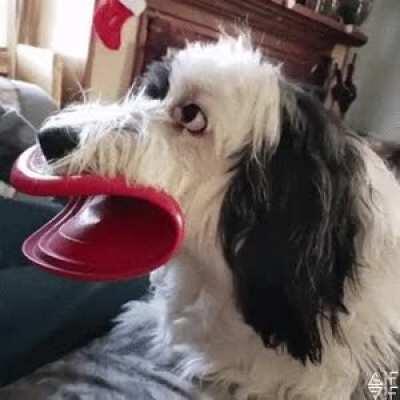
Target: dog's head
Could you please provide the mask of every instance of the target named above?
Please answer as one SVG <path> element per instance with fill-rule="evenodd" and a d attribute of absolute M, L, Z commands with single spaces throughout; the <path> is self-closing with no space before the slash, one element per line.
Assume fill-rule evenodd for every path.
<path fill-rule="evenodd" d="M 138 89 L 121 104 L 103 107 L 90 105 L 73 108 L 52 119 L 41 133 L 42 147 L 49 158 L 57 159 L 56 166 L 68 173 L 87 171 L 109 176 L 124 175 L 127 179 L 158 186 L 166 190 L 180 202 L 186 214 L 189 238 L 186 245 L 196 248 L 196 242 L 215 243 L 233 277 L 236 302 L 245 322 L 254 328 L 267 347 L 283 347 L 294 357 L 302 361 L 320 362 L 324 329 L 340 338 L 339 315 L 347 311 L 344 302 L 345 285 L 356 277 L 356 238 L 362 231 L 358 190 L 364 175 L 364 165 L 356 144 L 357 140 L 342 132 L 340 127 L 329 118 L 321 105 L 309 95 L 283 80 L 277 67 L 265 60 L 260 51 L 254 49 L 246 37 L 236 39 L 224 37 L 215 44 L 193 44 L 149 68 Z M 197 257 L 207 256 L 199 251 Z"/>

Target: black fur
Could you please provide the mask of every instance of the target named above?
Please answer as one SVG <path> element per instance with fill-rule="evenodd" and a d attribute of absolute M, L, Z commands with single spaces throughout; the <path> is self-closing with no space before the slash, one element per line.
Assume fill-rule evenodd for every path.
<path fill-rule="evenodd" d="M 329 119 L 321 104 L 304 92 L 288 86 L 281 89 L 292 93 L 293 100 L 290 108 L 296 109 L 296 117 L 282 104 L 282 122 L 280 143 L 273 155 L 268 148 L 259 149 L 258 160 L 251 156 L 251 148 L 246 148 L 238 155 L 233 169 L 234 175 L 223 202 L 219 224 L 220 234 L 225 257 L 233 273 L 238 306 L 247 322 L 262 338 L 265 346 L 275 348 L 286 348 L 291 355 L 305 364 L 308 358 L 313 364 L 322 361 L 323 336 L 318 328 L 319 322 L 323 322 L 340 339 L 339 314 L 348 312 L 343 301 L 345 279 L 350 279 L 355 283 L 358 269 L 355 246 L 355 236 L 362 233 L 362 222 L 357 211 L 357 189 L 364 175 L 364 163 L 354 143 L 340 127 Z"/>
<path fill-rule="evenodd" d="M 167 61 L 158 61 L 151 63 L 147 70 L 144 77 L 145 93 L 147 96 L 153 99 L 163 100 L 166 96 L 169 90 L 170 63 Z"/>

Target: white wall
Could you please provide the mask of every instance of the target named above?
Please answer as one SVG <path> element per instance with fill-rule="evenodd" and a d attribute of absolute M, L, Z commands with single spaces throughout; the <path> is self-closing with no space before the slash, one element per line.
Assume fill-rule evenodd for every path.
<path fill-rule="evenodd" d="M 8 15 L 7 0 L 0 0 L 0 48 L 2 47 L 6 47 L 7 43 L 7 17 Z"/>
<path fill-rule="evenodd" d="M 80 92 L 80 84 L 83 81 L 88 54 L 92 29 L 92 19 L 95 1 L 93 0 L 39 0 L 38 5 L 38 11 L 40 16 L 36 34 L 36 42 L 32 44 L 37 46 L 51 49 L 62 56 L 64 61 L 64 86 L 65 92 L 67 98 L 73 98 L 76 94 Z"/>
<path fill-rule="evenodd" d="M 130 18 L 124 25 L 122 34 L 123 38 L 121 48 L 115 51 L 107 49 L 96 35 L 91 33 L 93 28 L 92 22 L 95 0 L 29 0 L 32 4 L 33 14 L 37 15 L 38 23 L 30 31 L 31 39 L 30 44 L 40 47 L 49 48 L 62 56 L 64 62 L 63 97 L 65 101 L 75 100 L 80 92 L 81 84 L 88 90 L 87 97 L 91 99 L 101 99 L 105 101 L 114 101 L 124 96 L 130 87 L 138 22 L 138 18 Z"/>
<path fill-rule="evenodd" d="M 374 8 L 371 16 L 363 28 L 369 36 L 369 43 L 358 52 L 359 56 L 357 63 L 355 80 L 359 91 L 358 98 L 350 110 L 347 120 L 353 128 L 374 133 L 388 139 L 393 139 L 400 142 L 400 0 L 375 0 Z"/>

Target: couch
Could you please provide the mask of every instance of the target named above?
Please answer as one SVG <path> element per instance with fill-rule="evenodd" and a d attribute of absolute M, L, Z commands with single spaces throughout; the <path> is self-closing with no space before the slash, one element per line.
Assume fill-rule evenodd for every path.
<path fill-rule="evenodd" d="M 122 304 L 129 300 L 141 297 L 145 293 L 147 286 L 147 278 L 114 283 L 92 283 L 69 280 L 48 274 L 30 263 L 21 253 L 21 245 L 27 236 L 55 215 L 63 205 L 50 199 L 38 199 L 18 194 L 11 199 L 0 197 L 0 386 L 10 383 L 49 362 L 53 361 L 76 348 L 85 344 L 97 336 L 104 334 L 111 325 L 113 317 L 118 313 Z M 34 142 L 35 133 L 44 119 L 57 109 L 51 99 L 40 88 L 21 82 L 14 82 L 19 103 L 18 109 L 4 108 L 0 115 L 0 168 L 3 173 L 0 179 L 7 181 L 12 163 L 21 151 Z"/>

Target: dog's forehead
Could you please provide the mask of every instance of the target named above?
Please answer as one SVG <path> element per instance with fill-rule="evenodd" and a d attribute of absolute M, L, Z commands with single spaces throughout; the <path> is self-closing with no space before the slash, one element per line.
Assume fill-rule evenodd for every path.
<path fill-rule="evenodd" d="M 174 59 L 183 62 L 183 61 L 197 63 L 211 62 L 216 65 L 223 66 L 248 64 L 259 65 L 262 60 L 262 56 L 260 52 L 252 46 L 250 42 L 245 41 L 240 38 L 222 38 L 216 42 L 200 42 L 188 43 L 185 48 L 175 53 Z"/>
<path fill-rule="evenodd" d="M 188 43 L 184 49 L 174 51 L 165 57 L 163 61 L 156 62 L 150 65 L 145 75 L 146 93 L 151 98 L 162 100 L 168 96 L 177 99 L 187 96 L 193 96 L 202 91 L 214 95 L 219 92 L 228 97 L 238 88 L 257 91 L 259 87 L 264 87 L 264 82 L 279 80 L 279 69 L 268 61 L 259 49 L 255 48 L 246 36 L 233 37 L 223 36 L 216 42 L 198 42 Z"/>
<path fill-rule="evenodd" d="M 250 43 L 241 38 L 223 38 L 214 43 L 199 43 L 201 42 L 190 43 L 183 49 L 175 53 L 171 61 L 171 65 L 170 82 L 175 82 L 179 84 L 191 82 L 206 82 L 212 86 L 216 85 L 221 79 L 224 82 L 229 79 L 236 80 L 240 77 L 253 76 L 258 71 L 256 70 L 265 65 L 265 61 L 260 51 L 252 47 Z"/>

